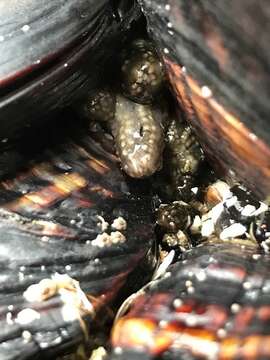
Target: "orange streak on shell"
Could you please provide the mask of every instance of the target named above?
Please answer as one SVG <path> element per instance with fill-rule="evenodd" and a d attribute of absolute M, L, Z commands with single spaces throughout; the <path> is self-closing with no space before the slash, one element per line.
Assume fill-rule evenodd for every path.
<path fill-rule="evenodd" d="M 157 327 L 153 321 L 147 319 L 133 318 L 128 319 L 122 318 L 116 324 L 113 329 L 112 336 L 112 344 L 116 347 L 122 347 L 126 348 L 133 347 L 137 347 L 147 349 L 152 348 L 154 344 L 154 334 Z"/>
<path fill-rule="evenodd" d="M 95 192 L 99 193 L 105 197 L 109 198 L 113 198 L 115 196 L 113 192 L 99 185 L 95 185 L 91 187 L 90 186 L 90 190 L 93 192 Z"/>
<path fill-rule="evenodd" d="M 219 360 L 229 360 L 238 359 L 252 360 L 264 358 L 270 358 L 270 336 L 258 335 L 252 335 L 254 336 L 249 336 L 242 338 L 228 338 L 223 340 L 221 344 L 219 356 Z"/>
<path fill-rule="evenodd" d="M 37 192 L 29 193 L 14 201 L 6 205 L 5 208 L 13 211 L 17 211 L 23 208 L 28 207 L 29 210 L 32 210 L 50 206 L 61 199 L 66 197 L 72 192 L 84 188 L 87 184 L 86 180 L 77 173 L 70 174 L 66 174 L 60 175 L 54 177 L 54 184 L 48 186 L 44 188 Z"/>
<path fill-rule="evenodd" d="M 230 112 L 225 109 L 214 97 L 210 89 L 202 87 L 190 76 L 186 72 L 185 68 L 181 68 L 178 64 L 174 63 L 167 58 L 164 58 L 165 63 L 168 68 L 168 72 L 178 100 L 183 106 L 189 120 L 194 127 L 205 146 L 208 151 L 215 157 L 215 151 L 220 155 L 215 160 L 220 162 L 225 167 L 227 171 L 230 170 L 230 166 L 235 170 L 242 181 L 246 181 L 256 189 L 256 185 L 259 192 L 266 196 L 270 193 L 270 148 L 244 125 L 243 122 Z"/>
<path fill-rule="evenodd" d="M 87 164 L 93 169 L 100 174 L 102 174 L 102 175 L 108 172 L 110 169 L 107 164 L 106 164 L 100 160 L 93 158 L 90 156 L 91 157 L 90 160 L 87 161 Z"/>

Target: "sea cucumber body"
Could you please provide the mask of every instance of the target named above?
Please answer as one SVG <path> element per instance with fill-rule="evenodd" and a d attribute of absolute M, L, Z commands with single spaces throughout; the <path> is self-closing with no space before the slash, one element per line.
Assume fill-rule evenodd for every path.
<path fill-rule="evenodd" d="M 158 109 L 153 106 L 138 104 L 118 95 L 116 102 L 115 120 L 113 126 L 113 134 L 115 138 L 116 149 L 121 161 L 124 171 L 129 175 L 136 178 L 146 177 L 151 175 L 161 167 L 162 163 L 162 154 L 164 146 L 164 137 L 162 123 L 163 115 L 162 110 Z"/>

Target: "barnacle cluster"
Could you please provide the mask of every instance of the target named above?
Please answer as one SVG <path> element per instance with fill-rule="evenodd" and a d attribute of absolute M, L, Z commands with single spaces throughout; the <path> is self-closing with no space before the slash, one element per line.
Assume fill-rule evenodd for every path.
<path fill-rule="evenodd" d="M 157 224 L 162 230 L 163 240 L 169 248 L 176 248 L 178 245 L 177 241 L 172 241 L 172 234 L 184 233 L 187 239 L 189 239 L 187 249 L 200 243 L 206 242 L 210 243 L 231 241 L 256 247 L 260 245 L 265 252 L 269 252 L 270 248 L 270 218 L 269 206 L 265 203 L 257 200 L 251 192 L 242 185 L 238 184 L 230 186 L 224 181 L 218 180 L 215 183 L 211 184 L 203 191 L 204 195 L 204 206 L 198 201 L 192 201 L 188 204 L 184 202 L 173 202 L 169 204 L 161 204 L 157 211 Z"/>

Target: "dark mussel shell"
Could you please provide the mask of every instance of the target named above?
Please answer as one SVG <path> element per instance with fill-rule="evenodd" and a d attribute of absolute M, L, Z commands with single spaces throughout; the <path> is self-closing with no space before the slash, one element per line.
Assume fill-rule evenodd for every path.
<path fill-rule="evenodd" d="M 155 262 L 150 250 L 154 237 L 152 222 L 151 194 L 137 195 L 135 185 L 129 185 L 119 166 L 119 160 L 103 146 L 104 141 L 99 142 L 83 132 L 73 129 L 78 122 L 72 126 L 73 136 L 65 135 L 63 129 L 68 127 L 68 121 L 64 118 L 64 123 L 59 120 L 59 127 L 54 123 L 48 131 L 47 143 L 49 150 L 38 151 L 35 158 L 30 158 L 28 168 L 3 181 L 0 186 L 0 267 L 1 271 L 0 282 L 0 358 L 17 360 L 43 358 L 51 359 L 80 343 L 88 332 L 91 340 L 96 334 L 92 329 L 94 324 L 103 323 L 112 305 L 119 296 L 124 296 L 122 290 L 123 285 L 131 289 L 138 286 L 143 276 L 143 268 L 150 270 Z M 91 311 L 77 310 L 78 314 L 72 317 L 72 302 L 69 300 L 65 303 L 57 291 L 43 301 L 31 300 L 24 296 L 26 290 L 31 293 L 31 285 L 37 284 L 44 279 L 50 279 L 57 274 L 66 274 L 77 281 L 92 305 Z M 113 225 L 114 221 L 120 217 L 125 220 L 127 226 Z M 69 306 L 67 320 L 65 306 Z M 58 288 L 62 289 L 62 284 L 57 284 Z M 134 271 L 140 268 L 139 275 Z M 34 139 L 31 142 L 32 152 Z M 46 137 L 45 130 L 42 137 Z"/>
<path fill-rule="evenodd" d="M 13 136 L 23 128 L 46 117 L 48 113 L 66 106 L 86 92 L 96 87 L 104 73 L 104 64 L 119 48 L 132 21 L 138 18 L 139 14 L 138 6 L 132 1 L 124 7 L 121 1 L 96 0 L 25 0 L 21 1 L 13 0 L 8 1 L 0 0 L 0 55 L 0 141 Z"/>
<path fill-rule="evenodd" d="M 269 74 L 270 66 L 269 36 L 270 26 L 270 6 L 268 0 L 250 0 L 228 1 L 214 4 L 211 0 L 200 1 L 170 0 L 139 0 L 148 21 L 148 29 L 163 57 L 169 77 L 179 103 L 184 110 L 188 121 L 192 124 L 204 148 L 213 160 L 213 164 L 222 173 L 242 181 L 262 198 L 270 195 L 270 123 L 268 119 L 270 108 L 269 102 L 270 90 Z"/>
<path fill-rule="evenodd" d="M 270 314 L 270 287 L 269 272 L 270 268 L 269 255 L 256 253 L 252 247 L 222 243 L 224 244 L 206 245 L 198 247 L 186 252 L 181 262 L 171 265 L 163 278 L 152 283 L 144 294 L 139 296 L 131 306 L 128 314 L 118 320 L 112 332 L 112 341 L 114 349 L 113 359 L 164 359 L 169 360 L 184 359 L 265 359 L 270 357 L 270 328 L 269 324 Z"/>

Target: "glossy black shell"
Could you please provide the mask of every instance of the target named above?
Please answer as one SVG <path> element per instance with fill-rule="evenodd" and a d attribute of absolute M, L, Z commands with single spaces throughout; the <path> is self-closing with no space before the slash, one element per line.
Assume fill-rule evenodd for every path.
<path fill-rule="evenodd" d="M 116 323 L 112 333 L 112 340 L 115 350 L 114 359 L 124 359 L 137 358 L 139 354 L 144 359 L 212 359 L 249 359 L 252 353 L 252 359 L 269 358 L 270 310 L 269 303 L 270 299 L 269 256 L 264 254 L 257 253 L 253 247 L 243 246 L 225 243 L 217 245 L 203 245 L 188 251 L 184 254 L 182 260 L 169 267 L 163 279 L 155 281 L 149 286 L 145 293 L 141 295 L 135 300 L 127 314 Z"/>
<path fill-rule="evenodd" d="M 51 112 L 66 106 L 86 92 L 96 87 L 103 75 L 106 62 L 119 48 L 132 21 L 138 18 L 139 11 L 137 5 L 132 1 L 126 6 L 121 5 L 121 1 L 67 0 L 46 1 L 42 0 L 30 1 L 22 1 L 12 0 L 8 2 L 0 0 L 0 51 L 1 55 L 0 62 L 0 140 L 13 137 L 24 128 L 48 116 Z"/>
<path fill-rule="evenodd" d="M 149 32 L 164 60 L 168 75 L 180 107 L 182 107 L 188 120 L 197 133 L 198 138 L 207 154 L 212 160 L 214 166 L 219 172 L 244 183 L 262 199 L 270 194 L 270 146 L 270 129 L 268 120 L 270 87 L 269 77 L 270 61 L 269 40 L 270 8 L 268 0 L 243 0 L 235 1 L 231 0 L 214 4 L 212 0 L 197 1 L 175 0 L 139 0 L 147 19 Z"/>
<path fill-rule="evenodd" d="M 43 279 L 49 279 L 57 273 L 66 274 L 79 282 L 81 287 L 93 305 L 93 311 L 83 316 L 90 341 L 97 333 L 92 331 L 93 323 L 103 323 L 111 312 L 112 304 L 123 295 L 123 286 L 131 288 L 139 286 L 144 276 L 144 272 L 151 271 L 153 258 L 150 251 L 154 237 L 150 192 L 142 196 L 135 191 L 133 186 L 129 184 L 120 169 L 118 159 L 99 142 L 85 134 L 86 129 L 80 130 L 72 124 L 69 135 L 65 134 L 62 129 L 68 129 L 66 118 L 64 124 L 60 122 L 58 130 L 54 123 L 48 132 L 47 145 L 50 144 L 49 149 L 36 151 L 36 156 L 28 159 L 28 167 L 3 181 L 0 186 L 0 247 L 1 251 L 0 262 L 1 273 L 0 280 L 0 358 L 17 360 L 43 358 L 51 359 L 70 350 L 86 339 L 79 316 L 69 320 L 65 320 L 63 298 L 55 296 L 43 301 L 29 302 L 23 295 L 30 285 L 39 283 Z M 126 221 L 126 228 L 113 229 L 112 222 L 120 216 Z M 20 315 L 25 309 L 35 314 L 34 320 L 20 321 Z M 101 234 L 108 236 L 109 242 L 103 243 Z M 114 243 L 109 236 L 114 234 L 119 236 Z M 139 274 L 134 271 L 141 267 Z M 53 141 L 52 130 L 55 136 Z"/>

